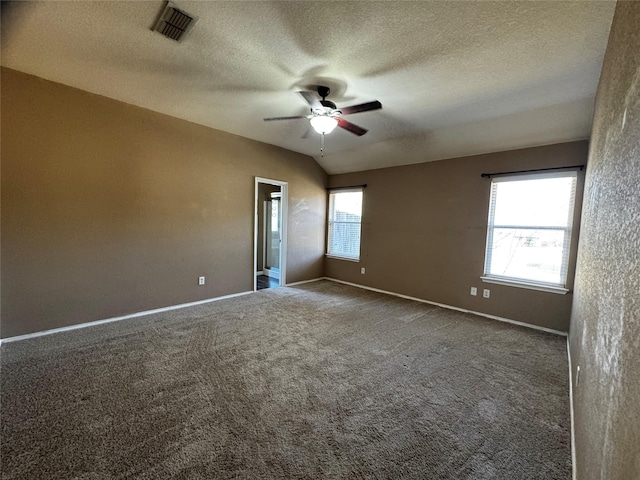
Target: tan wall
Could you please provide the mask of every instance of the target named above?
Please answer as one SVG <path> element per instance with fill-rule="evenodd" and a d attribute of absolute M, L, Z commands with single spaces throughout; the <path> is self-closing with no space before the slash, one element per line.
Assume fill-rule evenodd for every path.
<path fill-rule="evenodd" d="M 618 1 L 598 90 L 586 182 L 573 309 L 571 317 L 570 344 L 574 384 L 576 467 L 578 480 L 624 480 L 640 478 L 640 54 L 640 2 Z M 579 380 L 575 376 L 579 365 L 581 369 Z"/>
<path fill-rule="evenodd" d="M 2 338 L 239 292 L 253 289 L 253 242 L 254 176 L 261 176 L 289 182 L 288 282 L 322 276 L 326 204 L 326 173 L 309 157 L 177 119 L 7 69 L 2 69 L 1 139 L 2 173 Z M 200 274 L 208 278 L 205 286 L 196 285 Z"/>
<path fill-rule="evenodd" d="M 483 284 L 479 278 L 483 273 L 490 186 L 490 179 L 480 177 L 482 172 L 497 172 L 585 164 L 587 157 L 587 141 L 578 142 L 398 167 L 329 176 L 329 183 L 332 187 L 365 184 L 361 249 L 361 259 L 359 263 L 327 258 L 325 272 L 330 277 L 436 302 L 511 319 L 562 331 L 568 331 L 572 294 L 562 295 L 493 284 Z M 583 174 L 579 174 L 577 212 L 569 271 L 570 279 L 574 271 Z M 484 287 L 491 290 L 491 299 L 484 299 L 480 293 Z M 475 298 L 469 294 L 471 285 L 478 287 L 480 294 Z M 360 275 L 360 267 L 366 267 L 366 275 Z"/>

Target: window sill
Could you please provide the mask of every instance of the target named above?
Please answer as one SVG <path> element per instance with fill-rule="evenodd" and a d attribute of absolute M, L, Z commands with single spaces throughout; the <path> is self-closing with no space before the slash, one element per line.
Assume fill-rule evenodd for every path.
<path fill-rule="evenodd" d="M 334 259 L 343 260 L 354 262 L 360 263 L 359 262 L 359 257 L 349 257 L 341 256 L 330 254 L 326 254 L 324 255 L 328 258 Z"/>
<path fill-rule="evenodd" d="M 483 276 L 480 277 L 483 282 L 488 283 L 503 285 L 546 292 L 565 295 L 571 290 L 563 287 L 541 284 L 533 283 L 522 281 L 492 277 Z"/>

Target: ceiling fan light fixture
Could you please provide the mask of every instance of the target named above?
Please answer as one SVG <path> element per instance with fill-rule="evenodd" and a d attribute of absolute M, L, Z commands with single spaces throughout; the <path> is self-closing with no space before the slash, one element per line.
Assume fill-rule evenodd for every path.
<path fill-rule="evenodd" d="M 322 134 L 329 134 L 335 129 L 338 124 L 338 120 L 335 118 L 327 116 L 315 116 L 310 119 L 310 123 L 313 128 L 317 133 Z"/>

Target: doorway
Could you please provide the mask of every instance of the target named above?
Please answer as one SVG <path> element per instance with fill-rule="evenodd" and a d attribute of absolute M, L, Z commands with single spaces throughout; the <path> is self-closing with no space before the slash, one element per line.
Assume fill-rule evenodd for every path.
<path fill-rule="evenodd" d="M 269 288 L 285 285 L 286 244 L 287 196 L 287 182 L 256 177 L 255 184 L 255 211 L 254 234 L 254 291 Z"/>

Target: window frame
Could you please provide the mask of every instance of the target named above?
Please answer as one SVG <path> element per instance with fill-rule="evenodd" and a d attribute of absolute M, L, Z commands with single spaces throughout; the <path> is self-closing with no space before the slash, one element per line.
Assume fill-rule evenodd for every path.
<path fill-rule="evenodd" d="M 565 294 L 570 291 L 567 287 L 569 279 L 569 264 L 572 250 L 574 225 L 575 221 L 578 175 L 576 169 L 559 172 L 511 174 L 492 178 L 490 192 L 483 276 L 480 277 L 483 282 L 517 287 L 561 294 Z M 496 229 L 506 229 L 563 231 L 564 235 L 562 258 L 560 266 L 561 283 L 545 282 L 523 277 L 513 277 L 488 273 L 490 269 L 490 264 L 492 257 L 493 234 Z M 522 181 L 529 180 L 559 178 L 565 178 L 572 177 L 573 181 L 570 195 L 567 222 L 565 226 L 542 225 L 496 225 L 494 220 L 496 208 L 497 183 Z"/>
<path fill-rule="evenodd" d="M 333 190 L 329 189 L 328 193 L 327 216 L 327 225 L 326 248 L 325 256 L 330 258 L 355 262 L 359 262 L 361 257 L 362 245 L 362 219 L 364 208 L 364 187 L 354 187 L 352 188 L 341 188 Z M 336 223 L 345 224 L 359 224 L 359 233 L 358 252 L 357 256 L 354 256 L 330 252 L 331 242 L 332 225 Z M 332 218 L 334 214 L 332 210 L 332 196 L 347 193 L 353 193 L 357 192 L 361 194 L 361 201 L 360 222 L 336 221 Z"/>

